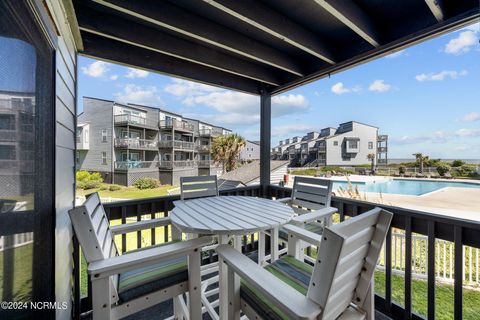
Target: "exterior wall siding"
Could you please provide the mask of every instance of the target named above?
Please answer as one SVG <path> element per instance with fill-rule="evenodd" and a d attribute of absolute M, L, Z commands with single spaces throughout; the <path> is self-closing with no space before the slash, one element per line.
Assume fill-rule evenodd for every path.
<path fill-rule="evenodd" d="M 75 161 L 76 137 L 75 133 L 76 111 L 76 105 L 75 101 L 76 95 L 76 50 L 68 23 L 65 19 L 64 9 L 61 2 L 48 0 L 47 5 L 59 33 L 57 40 L 56 57 L 56 97 L 55 101 L 56 121 L 55 198 L 56 215 L 55 232 L 55 290 L 56 302 L 67 302 L 68 308 L 56 310 L 56 319 L 71 319 L 71 295 L 72 289 L 71 285 L 72 265 L 72 237 L 73 233 L 68 215 L 68 210 L 73 208 L 75 200 Z"/>
<path fill-rule="evenodd" d="M 245 147 L 241 150 L 240 155 L 240 160 L 244 161 L 253 160 L 259 160 L 260 158 L 260 147 L 259 145 L 247 140 L 246 143 Z"/>

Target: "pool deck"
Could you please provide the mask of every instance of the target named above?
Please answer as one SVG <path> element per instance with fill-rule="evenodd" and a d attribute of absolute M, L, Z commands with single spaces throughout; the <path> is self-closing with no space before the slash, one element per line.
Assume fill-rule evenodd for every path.
<path fill-rule="evenodd" d="M 480 222 L 480 180 L 452 179 L 427 179 L 403 178 L 403 179 L 425 181 L 466 182 L 470 182 L 479 184 L 479 188 L 453 188 L 449 187 L 440 189 L 420 196 L 382 193 L 384 194 L 366 192 L 362 194 L 362 199 L 364 195 L 367 201 L 382 204 L 401 207 L 421 211 Z M 375 176 L 367 176 L 351 175 L 347 178 L 352 182 L 376 182 L 390 180 L 393 177 Z M 335 176 L 328 178 L 334 181 L 347 181 L 346 177 Z M 290 178 L 289 188 L 293 185 L 293 177 Z M 402 179 L 396 177 L 393 179 Z"/>

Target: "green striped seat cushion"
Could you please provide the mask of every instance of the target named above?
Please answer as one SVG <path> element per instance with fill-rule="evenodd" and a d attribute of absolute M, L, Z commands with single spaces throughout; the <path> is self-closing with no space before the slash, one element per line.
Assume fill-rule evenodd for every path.
<path fill-rule="evenodd" d="M 313 271 L 313 267 L 305 263 L 301 262 L 293 257 L 288 255 L 282 257 L 273 263 L 265 267 L 265 269 L 273 274 L 280 280 L 284 282 L 306 296 L 311 275 Z M 244 280 L 241 281 L 241 298 L 245 300 L 263 319 L 274 320 L 288 320 L 289 318 L 272 302 L 257 290 Z"/>
<path fill-rule="evenodd" d="M 121 302 L 125 302 L 162 289 L 188 280 L 187 256 L 161 262 L 119 274 L 118 292 Z M 126 254 L 160 246 L 170 244 L 177 241 L 173 241 L 168 243 L 139 249 L 130 251 Z"/>
<path fill-rule="evenodd" d="M 323 230 L 323 227 L 317 222 L 311 222 L 313 223 L 308 223 L 304 225 L 304 228 L 309 231 L 318 234 L 322 234 Z M 281 240 L 288 241 L 288 234 L 286 230 L 283 227 L 279 229 L 279 237 Z"/>

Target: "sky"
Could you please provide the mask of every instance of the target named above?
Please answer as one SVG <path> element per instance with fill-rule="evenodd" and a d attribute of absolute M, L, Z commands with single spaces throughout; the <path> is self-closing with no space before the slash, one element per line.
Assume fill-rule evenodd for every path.
<path fill-rule="evenodd" d="M 476 24 L 467 27 L 405 49 L 290 91 L 272 98 L 272 147 L 278 144 L 279 140 L 294 136 L 302 136 L 325 127 L 336 127 L 341 123 L 354 120 L 379 127 L 379 133 L 389 135 L 389 158 L 411 158 L 413 153 L 421 152 L 433 158 L 480 159 L 480 24 Z M 81 97 L 89 96 L 125 103 L 134 103 L 157 107 L 231 129 L 250 140 L 259 140 L 259 97 L 214 87 L 79 56 L 78 113 L 83 110 Z"/>

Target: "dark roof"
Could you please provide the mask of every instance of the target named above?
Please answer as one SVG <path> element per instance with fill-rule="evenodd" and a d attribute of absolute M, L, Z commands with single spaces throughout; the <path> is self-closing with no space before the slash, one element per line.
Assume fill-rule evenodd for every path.
<path fill-rule="evenodd" d="M 283 0 L 220 0 L 202 1 L 102 0 L 96 1 L 74 0 L 74 7 L 84 48 L 80 54 L 96 58 L 218 86 L 255 94 L 265 91 L 276 94 L 349 68 L 468 24 L 479 18 L 478 0 L 446 0 L 440 1 L 410 0 L 394 1 L 362 0 L 341 1 Z"/>
<path fill-rule="evenodd" d="M 260 177 L 260 161 L 252 161 L 251 163 L 247 163 L 236 169 L 226 173 L 219 177 L 219 184 L 220 186 L 227 181 L 232 182 L 237 182 L 245 185 L 250 182 Z M 274 171 L 283 166 L 289 164 L 289 161 L 270 161 L 270 170 Z"/>
<path fill-rule="evenodd" d="M 260 145 L 260 141 L 255 141 L 247 140 L 248 142 L 258 145 Z"/>

